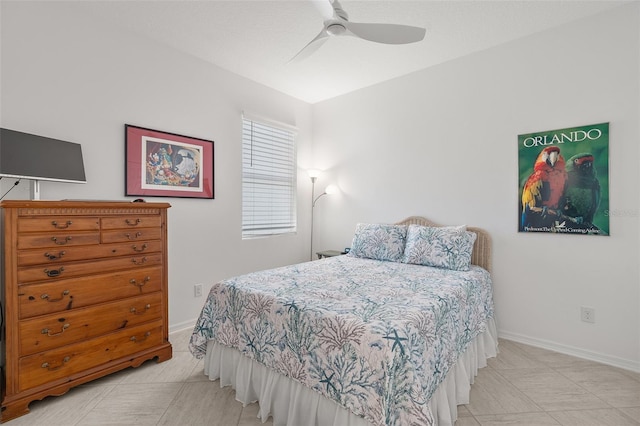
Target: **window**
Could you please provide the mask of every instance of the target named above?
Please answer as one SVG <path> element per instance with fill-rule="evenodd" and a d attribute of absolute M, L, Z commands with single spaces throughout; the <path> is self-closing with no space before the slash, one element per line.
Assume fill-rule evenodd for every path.
<path fill-rule="evenodd" d="M 295 132 L 283 125 L 279 126 L 256 121 L 243 117 L 242 162 L 242 189 L 243 193 L 242 214 L 242 238 L 249 238 L 296 232 L 296 187 Z"/>

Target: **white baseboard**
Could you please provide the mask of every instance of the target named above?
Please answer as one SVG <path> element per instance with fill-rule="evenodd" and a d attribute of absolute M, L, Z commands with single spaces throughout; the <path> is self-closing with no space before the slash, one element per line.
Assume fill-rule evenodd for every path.
<path fill-rule="evenodd" d="M 176 324 L 170 324 L 169 327 L 169 333 L 173 333 L 186 330 L 187 329 L 191 329 L 195 326 L 196 320 L 197 319 L 193 319 L 191 320 Z"/>
<path fill-rule="evenodd" d="M 640 362 L 617 357 L 587 350 L 542 339 L 539 339 L 503 330 L 498 330 L 498 337 L 524 344 L 550 350 L 572 356 L 609 365 L 636 372 L 640 372 Z"/>

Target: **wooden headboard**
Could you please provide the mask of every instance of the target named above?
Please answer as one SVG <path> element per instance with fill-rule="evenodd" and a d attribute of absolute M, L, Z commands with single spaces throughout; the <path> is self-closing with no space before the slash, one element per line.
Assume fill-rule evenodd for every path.
<path fill-rule="evenodd" d="M 491 272 L 492 261 L 491 244 L 491 238 L 488 232 L 480 228 L 467 226 L 467 230 L 475 233 L 477 237 L 473 247 L 471 262 L 472 264 L 477 265 Z M 430 226 L 435 227 L 442 226 L 431 221 L 423 217 L 416 216 L 412 216 L 396 223 L 399 225 L 407 225 L 414 224 L 424 226 Z"/>

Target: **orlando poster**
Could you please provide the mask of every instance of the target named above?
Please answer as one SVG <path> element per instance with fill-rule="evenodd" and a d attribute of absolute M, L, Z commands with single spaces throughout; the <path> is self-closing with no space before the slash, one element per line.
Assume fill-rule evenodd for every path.
<path fill-rule="evenodd" d="M 591 125 L 518 135 L 519 185 L 519 205 L 518 214 L 519 232 L 540 232 L 564 234 L 609 235 L 609 217 L 606 213 L 609 209 L 609 122 Z"/>

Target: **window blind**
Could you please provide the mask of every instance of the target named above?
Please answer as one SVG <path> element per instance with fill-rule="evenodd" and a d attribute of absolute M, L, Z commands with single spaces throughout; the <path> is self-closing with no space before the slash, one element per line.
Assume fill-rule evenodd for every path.
<path fill-rule="evenodd" d="M 242 160 L 242 238 L 248 238 L 296 232 L 296 191 L 295 132 L 289 129 L 243 117 Z"/>

